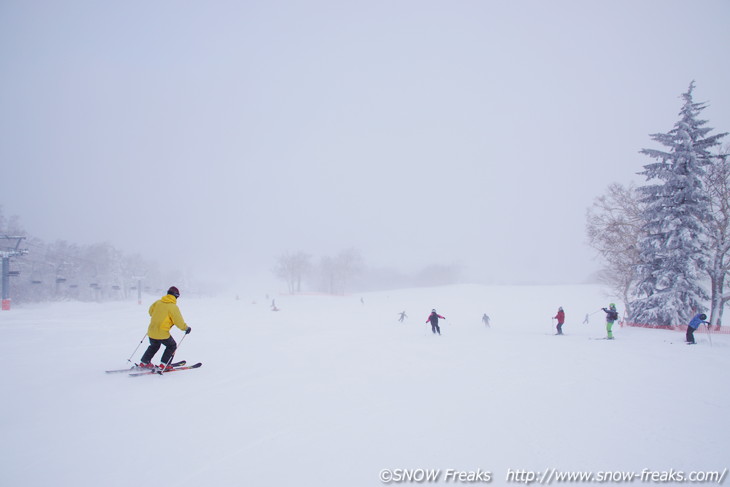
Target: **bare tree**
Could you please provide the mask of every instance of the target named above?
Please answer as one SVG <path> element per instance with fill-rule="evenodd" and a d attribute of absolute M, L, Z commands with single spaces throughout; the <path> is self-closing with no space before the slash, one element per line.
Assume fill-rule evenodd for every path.
<path fill-rule="evenodd" d="M 333 294 L 336 292 L 337 286 L 337 276 L 336 267 L 333 257 L 325 256 L 320 258 L 319 266 L 320 286 L 320 290 L 323 292 L 327 292 Z"/>
<path fill-rule="evenodd" d="M 710 322 L 716 326 L 720 326 L 725 304 L 730 300 L 730 293 L 724 295 L 724 283 L 730 272 L 730 161 L 728 157 L 730 153 L 730 146 L 725 146 L 706 171 L 703 182 L 710 197 L 710 216 L 704 223 L 707 229 L 708 243 L 708 261 L 706 269 L 711 281 L 711 313 Z"/>
<path fill-rule="evenodd" d="M 311 270 L 311 256 L 300 251 L 293 254 L 287 253 L 283 254 L 277 259 L 277 263 L 273 273 L 278 277 L 286 282 L 290 293 L 302 292 L 302 282 L 304 278 Z"/>
<path fill-rule="evenodd" d="M 340 252 L 337 256 L 335 260 L 338 270 L 341 292 L 345 292 L 350 286 L 353 279 L 362 272 L 363 266 L 363 260 L 359 251 L 353 248 L 349 248 Z"/>
<path fill-rule="evenodd" d="M 362 272 L 363 264 L 363 260 L 358 250 L 351 248 L 340 252 L 336 257 L 322 257 L 320 261 L 319 268 L 323 291 L 333 294 L 342 294 L 346 292 L 354 278 Z"/>
<path fill-rule="evenodd" d="M 597 198 L 587 212 L 587 234 L 590 244 L 606 261 L 607 267 L 601 274 L 601 279 L 612 288 L 616 296 L 623 300 L 627 315 L 631 317 L 631 294 L 637 278 L 636 267 L 639 261 L 639 241 L 642 235 L 642 207 L 637 190 L 633 184 L 626 187 L 616 182 L 609 186 L 606 194 Z"/>

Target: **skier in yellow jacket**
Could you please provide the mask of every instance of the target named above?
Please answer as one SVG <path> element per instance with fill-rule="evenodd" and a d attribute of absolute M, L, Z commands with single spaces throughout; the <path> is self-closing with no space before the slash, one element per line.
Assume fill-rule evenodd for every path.
<path fill-rule="evenodd" d="M 166 368 L 171 361 L 177 348 L 177 344 L 169 332 L 172 326 L 176 326 L 187 334 L 191 332 L 191 327 L 186 324 L 176 303 L 177 299 L 180 294 L 177 287 L 173 286 L 168 289 L 167 294 L 160 299 L 156 301 L 150 306 L 149 311 L 151 318 L 147 333 L 150 344 L 148 348 L 143 355 L 139 366 L 145 368 L 152 368 L 156 367 L 150 363 L 152 359 L 162 345 L 164 345 L 165 349 L 161 358 L 160 368 Z"/>

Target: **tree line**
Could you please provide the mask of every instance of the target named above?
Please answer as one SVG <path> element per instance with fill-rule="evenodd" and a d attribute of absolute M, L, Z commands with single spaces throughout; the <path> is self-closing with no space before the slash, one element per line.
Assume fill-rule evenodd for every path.
<path fill-rule="evenodd" d="M 53 300 L 101 301 L 131 299 L 137 296 L 140 284 L 144 292 L 160 292 L 167 282 L 180 282 L 180 276 L 163 272 L 154 264 L 147 261 L 138 254 L 127 255 L 108 243 L 100 243 L 89 245 L 80 245 L 61 240 L 50 243 L 28 234 L 22 227 L 17 216 L 6 218 L 0 206 L 0 235 L 24 237 L 19 246 L 29 251 L 24 255 L 12 257 L 10 261 L 9 294 L 13 302 L 35 302 Z M 0 245 L 9 245 L 10 240 L 3 240 Z"/>
<path fill-rule="evenodd" d="M 721 142 L 728 133 L 714 133 L 699 116 L 708 104 L 695 102 L 693 98 L 694 80 L 682 97 L 683 101 L 677 121 L 669 132 L 650 134 L 651 139 L 660 145 L 660 149 L 643 149 L 639 152 L 651 159 L 638 174 L 644 176 L 646 182 L 642 185 L 612 183 L 604 194 L 597 198 L 587 212 L 587 234 L 590 246 L 596 249 L 606 265 L 600 277 L 625 304 L 626 316 L 631 322 L 667 326 L 687 323 L 695 313 L 704 312 L 714 326 L 720 326 L 725 305 L 730 299 L 724 288 L 730 269 L 730 149 Z"/>
<path fill-rule="evenodd" d="M 278 257 L 273 273 L 286 282 L 289 293 L 300 293 L 304 290 L 303 285 L 306 280 L 312 281 L 311 289 L 332 294 L 343 294 L 354 278 L 362 272 L 363 266 L 362 256 L 355 248 L 342 251 L 333 257 L 329 256 L 320 257 L 318 264 L 314 264 L 312 255 L 302 251 L 291 253 L 287 252 Z"/>
<path fill-rule="evenodd" d="M 410 287 L 447 285 L 459 282 L 462 270 L 458 264 L 431 264 L 412 274 L 406 274 L 387 268 L 371 268 L 367 267 L 361 254 L 357 249 L 351 248 L 341 251 L 333 256 L 322 256 L 318 258 L 304 251 L 286 252 L 279 256 L 272 271 L 275 276 L 285 282 L 289 293 L 293 294 L 311 291 L 340 295 L 355 291 L 377 290 Z"/>

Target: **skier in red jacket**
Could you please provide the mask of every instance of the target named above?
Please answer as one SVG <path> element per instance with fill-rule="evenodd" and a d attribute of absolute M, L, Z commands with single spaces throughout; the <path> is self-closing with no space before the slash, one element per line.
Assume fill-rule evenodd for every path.
<path fill-rule="evenodd" d="M 553 319 L 557 319 L 557 335 L 563 335 L 562 328 L 563 325 L 565 320 L 565 315 L 564 311 L 562 307 L 559 307 L 557 314 L 553 318 Z"/>
<path fill-rule="evenodd" d="M 435 309 L 432 309 L 432 311 L 428 318 L 427 318 L 426 322 L 430 322 L 432 327 L 432 331 L 435 335 L 437 332 L 440 336 L 440 326 L 439 328 L 438 322 L 439 318 L 441 319 L 445 319 L 445 317 L 438 314 Z"/>

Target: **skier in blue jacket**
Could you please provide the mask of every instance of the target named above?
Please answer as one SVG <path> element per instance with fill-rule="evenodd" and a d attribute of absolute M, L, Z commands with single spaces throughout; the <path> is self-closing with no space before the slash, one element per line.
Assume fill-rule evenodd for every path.
<path fill-rule="evenodd" d="M 688 325 L 686 335 L 686 342 L 689 344 L 695 344 L 694 335 L 694 331 L 697 330 L 702 323 L 709 325 L 710 323 L 706 321 L 707 317 L 704 313 L 699 313 L 693 317 Z"/>

